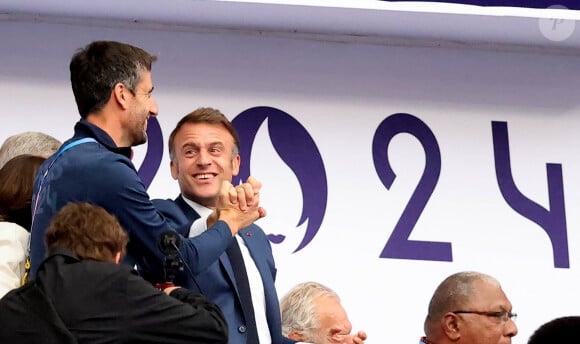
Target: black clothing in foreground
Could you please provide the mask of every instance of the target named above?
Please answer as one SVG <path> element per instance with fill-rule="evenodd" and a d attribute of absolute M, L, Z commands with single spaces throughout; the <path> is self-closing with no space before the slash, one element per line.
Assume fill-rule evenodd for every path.
<path fill-rule="evenodd" d="M 46 259 L 40 267 L 35 281 L 29 285 L 13 290 L 0 301 L 0 343 L 49 343 L 51 334 L 59 337 L 52 342 L 75 343 L 61 339 L 67 337 L 66 328 L 80 344 L 113 343 L 227 343 L 228 329 L 223 315 L 219 308 L 200 294 L 181 288 L 174 290 L 169 297 L 135 274 L 129 266 L 88 260 L 80 260 L 68 251 L 58 251 Z"/>

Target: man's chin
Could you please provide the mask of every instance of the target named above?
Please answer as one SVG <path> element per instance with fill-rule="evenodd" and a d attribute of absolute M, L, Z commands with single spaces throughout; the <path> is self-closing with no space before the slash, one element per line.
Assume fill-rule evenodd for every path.
<path fill-rule="evenodd" d="M 140 137 L 135 139 L 132 145 L 133 146 L 138 146 L 146 143 L 148 138 L 146 133 L 144 133 L 144 135 Z"/>
<path fill-rule="evenodd" d="M 197 192 L 199 193 L 185 195 L 185 197 L 201 205 L 209 208 L 213 208 L 216 206 L 218 199 L 215 193 L 213 194 L 205 193 L 201 193 Z"/>

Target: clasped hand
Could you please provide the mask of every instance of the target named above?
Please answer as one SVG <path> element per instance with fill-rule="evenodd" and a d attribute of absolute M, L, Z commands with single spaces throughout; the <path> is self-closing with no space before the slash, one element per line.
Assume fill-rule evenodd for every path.
<path fill-rule="evenodd" d="M 228 181 L 223 181 L 220 190 L 216 211 L 212 214 L 215 218 L 226 222 L 232 232 L 234 236 L 239 230 L 248 226 L 258 219 L 266 216 L 266 210 L 259 206 L 259 192 L 261 188 L 261 183 L 255 178 L 250 176 L 245 183 L 235 186 Z"/>

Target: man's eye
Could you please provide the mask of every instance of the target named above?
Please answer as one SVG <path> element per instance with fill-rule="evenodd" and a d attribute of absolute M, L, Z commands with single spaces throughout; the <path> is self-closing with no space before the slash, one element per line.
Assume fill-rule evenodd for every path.
<path fill-rule="evenodd" d="M 331 338 L 336 341 L 338 342 L 342 342 L 345 338 L 348 335 L 344 334 L 338 333 L 333 333 L 332 335 L 331 333 Z"/>

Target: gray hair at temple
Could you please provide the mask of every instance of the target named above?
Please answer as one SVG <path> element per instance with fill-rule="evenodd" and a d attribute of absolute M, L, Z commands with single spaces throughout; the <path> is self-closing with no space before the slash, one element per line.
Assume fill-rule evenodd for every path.
<path fill-rule="evenodd" d="M 315 300 L 321 297 L 333 297 L 340 301 L 339 296 L 331 289 L 317 282 L 305 282 L 297 285 L 293 288 L 281 299 L 280 304 L 282 323 L 282 334 L 287 337 L 294 331 L 302 335 L 303 338 L 307 338 L 311 340 L 317 336 L 316 330 L 320 327 L 319 320 L 316 314 Z"/>
<path fill-rule="evenodd" d="M 0 169 L 4 166 L 6 162 L 19 155 L 28 154 L 46 158 L 55 153 L 60 147 L 62 143 L 52 136 L 39 132 L 25 132 L 8 137 L 0 148 Z"/>

